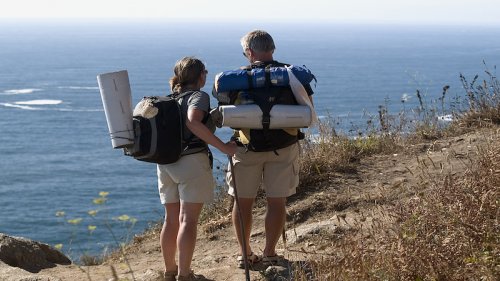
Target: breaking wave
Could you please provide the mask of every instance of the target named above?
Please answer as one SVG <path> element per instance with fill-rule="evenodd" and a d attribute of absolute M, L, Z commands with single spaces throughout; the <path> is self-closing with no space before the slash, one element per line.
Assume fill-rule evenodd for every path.
<path fill-rule="evenodd" d="M 32 88 L 27 88 L 25 89 L 16 89 L 6 90 L 2 92 L 2 94 L 7 95 L 11 95 L 26 94 L 30 94 L 37 91 L 42 91 L 42 89 Z"/>
<path fill-rule="evenodd" d="M 438 120 L 446 122 L 450 122 L 453 121 L 453 115 L 451 114 L 446 114 L 448 115 L 438 116 Z"/>
<path fill-rule="evenodd" d="M 21 102 L 9 103 L 0 103 L 0 106 L 25 110 L 35 110 L 52 111 L 75 112 L 100 112 L 105 111 L 101 108 L 70 108 L 48 107 L 43 107 L 40 105 L 44 105 L 59 104 L 63 101 L 55 100 L 36 100 L 34 101 Z M 31 105 L 37 105 L 36 107 Z"/>
<path fill-rule="evenodd" d="M 57 88 L 62 89 L 79 90 L 96 90 L 100 89 L 98 87 L 90 86 L 60 86 Z"/>
<path fill-rule="evenodd" d="M 62 100 L 44 100 L 43 99 L 39 100 L 21 101 L 15 102 L 15 104 L 20 105 L 54 105 L 61 104 L 62 102 Z"/>
<path fill-rule="evenodd" d="M 18 108 L 18 109 L 31 110 L 41 110 L 41 108 L 31 107 L 32 106 L 23 105 L 8 103 L 0 103 L 0 105 L 7 107 Z"/>

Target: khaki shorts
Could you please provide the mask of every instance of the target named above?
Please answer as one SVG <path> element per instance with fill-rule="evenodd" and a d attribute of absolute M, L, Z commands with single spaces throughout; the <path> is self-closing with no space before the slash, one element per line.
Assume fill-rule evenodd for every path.
<path fill-rule="evenodd" d="M 209 163 L 209 159 L 206 152 L 202 152 L 183 156 L 176 162 L 171 164 L 157 165 L 158 186 L 161 204 L 181 202 L 180 201 L 191 203 L 208 203 L 213 201 L 214 195 L 215 182 L 213 177 L 212 170 Z"/>
<path fill-rule="evenodd" d="M 255 198 L 261 183 L 266 193 L 266 196 L 271 198 L 286 197 L 290 196 L 294 194 L 299 183 L 299 144 L 297 143 L 288 147 L 277 150 L 278 156 L 274 151 L 266 152 L 259 152 L 245 151 L 245 148 L 240 148 L 233 158 L 235 178 L 238 197 L 245 198 Z M 231 168 L 229 164 L 226 180 L 229 184 L 229 194 L 234 196 L 234 188 L 232 180 Z"/>

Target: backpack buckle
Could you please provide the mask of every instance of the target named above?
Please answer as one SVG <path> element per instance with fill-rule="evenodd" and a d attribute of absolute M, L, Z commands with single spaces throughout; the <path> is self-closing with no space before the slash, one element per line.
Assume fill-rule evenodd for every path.
<path fill-rule="evenodd" d="M 268 115 L 266 115 L 262 117 L 262 121 L 263 129 L 269 129 L 270 125 L 270 116 Z"/>

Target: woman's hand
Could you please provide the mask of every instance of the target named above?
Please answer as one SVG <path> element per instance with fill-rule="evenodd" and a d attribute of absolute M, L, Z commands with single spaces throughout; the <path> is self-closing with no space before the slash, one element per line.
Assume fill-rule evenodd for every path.
<path fill-rule="evenodd" d="M 238 147 L 234 141 L 230 141 L 230 142 L 224 144 L 224 147 L 222 151 L 224 153 L 231 157 L 235 155 L 237 151 Z"/>
<path fill-rule="evenodd" d="M 201 122 L 206 112 L 196 109 L 189 109 L 187 118 L 186 125 L 192 133 L 207 143 L 215 147 L 222 152 L 232 157 L 237 151 L 237 146 L 235 142 L 224 143 L 216 136 Z"/>

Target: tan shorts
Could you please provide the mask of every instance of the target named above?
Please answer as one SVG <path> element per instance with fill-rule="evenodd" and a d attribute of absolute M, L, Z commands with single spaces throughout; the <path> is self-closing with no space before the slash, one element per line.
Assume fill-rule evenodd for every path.
<path fill-rule="evenodd" d="M 294 194 L 299 183 L 299 144 L 297 143 L 288 147 L 277 150 L 278 156 L 274 151 L 266 152 L 258 152 L 246 151 L 241 147 L 233 158 L 237 192 L 239 197 L 244 198 L 255 198 L 261 182 L 267 197 L 273 198 L 290 196 Z M 229 166 L 226 179 L 229 184 L 229 194 L 234 196 L 234 189 L 230 165 Z"/>
<path fill-rule="evenodd" d="M 208 157 L 206 152 L 202 152 L 181 157 L 177 162 L 171 164 L 157 165 L 158 186 L 161 204 L 181 202 L 180 201 L 191 203 L 208 203 L 213 201 L 214 195 L 215 182 L 213 176 Z"/>

